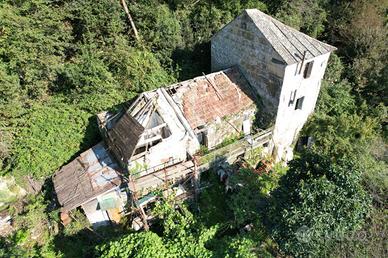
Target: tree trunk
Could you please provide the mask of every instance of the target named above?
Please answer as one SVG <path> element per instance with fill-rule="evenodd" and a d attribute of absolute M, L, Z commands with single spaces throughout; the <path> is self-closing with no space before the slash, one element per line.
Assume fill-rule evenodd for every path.
<path fill-rule="evenodd" d="M 126 3 L 125 0 L 120 0 L 125 12 L 126 13 L 132 29 L 134 33 L 136 40 L 139 41 L 138 31 L 137 30 L 134 22 L 130 14 Z"/>

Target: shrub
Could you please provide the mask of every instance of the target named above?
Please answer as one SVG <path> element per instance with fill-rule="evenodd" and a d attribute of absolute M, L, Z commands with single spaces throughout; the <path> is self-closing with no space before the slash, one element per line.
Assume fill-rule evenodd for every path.
<path fill-rule="evenodd" d="M 30 110 L 23 115 L 18 122 L 18 129 L 12 154 L 14 158 L 12 170 L 12 174 L 19 179 L 24 176 L 30 175 L 37 179 L 42 179 L 51 175 L 62 165 L 67 162 L 81 149 L 89 146 L 98 139 L 94 120 L 89 121 L 90 115 L 70 105 L 62 103 L 57 99 L 53 99 L 47 103 L 37 103 L 32 106 Z"/>
<path fill-rule="evenodd" d="M 290 168 L 286 175 L 282 177 L 279 186 L 272 193 L 272 200 L 270 210 L 267 215 L 268 225 L 272 235 L 284 252 L 294 256 L 313 256 L 322 255 L 333 244 L 334 240 L 342 238 L 353 231 L 360 228 L 369 209 L 370 199 L 361 185 L 362 175 L 349 161 L 341 159 L 335 162 L 326 157 L 311 153 L 304 153 L 300 158 L 290 162 Z"/>

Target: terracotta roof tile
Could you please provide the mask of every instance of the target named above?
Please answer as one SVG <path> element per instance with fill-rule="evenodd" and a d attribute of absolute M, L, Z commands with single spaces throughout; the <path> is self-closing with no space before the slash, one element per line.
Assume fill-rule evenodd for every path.
<path fill-rule="evenodd" d="M 184 93 L 182 98 L 183 102 L 183 112 L 191 127 L 195 128 L 215 120 L 218 117 L 223 117 L 240 112 L 254 103 L 253 93 L 248 83 L 241 73 L 239 72 L 237 68 L 233 68 L 220 72 L 200 77 L 188 82 L 188 87 Z"/>

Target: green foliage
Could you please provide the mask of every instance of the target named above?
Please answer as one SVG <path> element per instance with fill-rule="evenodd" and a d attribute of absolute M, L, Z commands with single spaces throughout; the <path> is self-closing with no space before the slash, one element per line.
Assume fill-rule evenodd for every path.
<path fill-rule="evenodd" d="M 388 201 L 388 166 L 386 162 L 380 160 L 376 160 L 375 156 L 369 155 L 365 155 L 363 156 L 359 156 L 357 162 L 357 166 L 364 171 L 363 178 L 363 183 L 367 191 L 369 192 L 373 199 L 374 206 L 379 209 L 387 207 Z M 376 146 L 380 146 L 377 144 L 381 144 L 381 142 L 375 142 Z"/>
<path fill-rule="evenodd" d="M 104 53 L 102 58 L 105 60 L 109 70 L 121 87 L 120 95 L 121 93 L 123 98 L 129 99 L 128 98 L 131 94 L 145 91 L 168 85 L 175 82 L 175 78 L 172 76 L 170 71 L 164 70 L 156 57 L 151 51 L 142 49 L 129 48 L 126 45 L 125 41 L 120 41 L 114 48 Z"/>
<path fill-rule="evenodd" d="M 108 49 L 113 47 L 122 36 L 128 34 L 127 29 L 126 17 L 123 11 L 119 1 L 115 1 L 105 0 L 96 2 L 89 0 L 69 0 L 71 1 L 66 1 L 62 7 L 63 14 L 66 19 L 67 24 L 71 29 L 75 42 L 71 46 L 72 51 L 77 51 L 79 46 L 93 44 L 99 49 Z"/>
<path fill-rule="evenodd" d="M 159 4 L 157 0 L 149 1 L 142 1 L 139 3 L 135 3 L 130 6 L 130 10 L 134 15 L 134 19 L 136 19 L 136 23 L 137 29 L 141 32 L 140 35 L 145 45 L 150 48 L 151 51 L 154 52 L 161 62 L 165 64 L 171 61 L 171 57 L 174 50 L 179 47 L 182 47 L 183 43 L 183 39 L 181 33 L 180 23 L 174 12 L 165 4 Z M 157 4 L 158 8 L 154 8 Z"/>
<path fill-rule="evenodd" d="M 201 156 L 204 155 L 209 154 L 210 152 L 210 151 L 207 146 L 203 145 L 200 145 L 200 149 L 199 149 L 197 154 Z"/>
<path fill-rule="evenodd" d="M 340 115 L 344 113 L 353 113 L 357 110 L 356 107 L 355 97 L 351 94 L 352 86 L 346 79 L 342 79 L 343 74 L 344 66 L 340 58 L 335 54 L 331 54 L 328 64 L 324 79 L 322 83 L 319 99 L 316 109 L 316 113 L 332 116 L 336 116 Z"/>
<path fill-rule="evenodd" d="M 152 232 L 142 232 L 130 234 L 117 240 L 101 246 L 97 248 L 98 253 L 100 257 L 120 257 L 125 258 L 132 257 L 136 257 L 140 258 L 145 257 L 158 257 L 162 258 L 167 257 L 168 252 L 163 244 L 162 239 L 156 234 Z"/>
<path fill-rule="evenodd" d="M 170 83 L 174 80 L 167 72 L 162 69 L 158 61 L 150 52 L 138 50 L 124 46 L 125 42 L 119 43 L 114 48 L 102 53 L 97 52 L 92 46 L 81 47 L 80 54 L 69 63 L 64 66 L 58 76 L 58 83 L 54 90 L 64 96 L 70 103 L 74 104 L 83 109 L 93 113 L 100 112 L 134 97 L 134 93 L 153 89 Z"/>
<path fill-rule="evenodd" d="M 53 229 L 58 226 L 50 220 L 47 211 L 47 205 L 42 194 L 34 197 L 30 196 L 27 200 L 26 205 L 22 211 L 13 211 L 19 213 L 15 218 L 12 226 L 18 230 L 14 234 L 6 238 L 1 238 L 0 255 L 2 257 L 45 257 L 49 258 L 58 257 L 53 244 Z"/>
<path fill-rule="evenodd" d="M 67 236 L 71 236 L 75 235 L 83 230 L 87 227 L 89 227 L 90 224 L 86 216 L 79 210 L 75 210 L 74 212 L 73 210 L 71 215 L 73 219 L 72 220 L 70 224 L 66 225 L 63 231 L 64 235 Z"/>
<path fill-rule="evenodd" d="M 348 236 L 343 240 L 338 242 L 334 248 L 328 252 L 333 257 L 345 257 L 343 256 L 352 257 L 381 257 L 385 256 L 388 230 L 388 213 L 386 209 L 372 209 L 369 216 L 366 221 L 363 227 L 352 234 Z"/>
<path fill-rule="evenodd" d="M 0 61 L 0 116 L 4 118 L 9 117 L 15 116 L 20 112 L 21 108 L 21 96 L 19 80 L 16 74 L 11 74 L 8 70 L 6 64 Z"/>
<path fill-rule="evenodd" d="M 368 155 L 370 143 L 378 137 L 383 119 L 386 108 L 370 108 L 364 103 L 358 106 L 356 99 L 352 93 L 352 86 L 346 79 L 342 79 L 343 66 L 341 60 L 334 54 L 330 60 L 328 66 L 328 70 L 323 82 L 322 87 L 317 106 L 317 111 L 311 119 L 304 130 L 307 135 L 313 136 L 314 140 L 314 149 L 326 155 L 337 158 L 346 157 L 355 160 L 361 155 Z"/>
<path fill-rule="evenodd" d="M 379 126 L 378 121 L 371 117 L 364 117 L 354 114 L 348 114 L 344 113 L 335 117 L 325 116 L 315 116 L 312 120 L 308 130 L 314 138 L 314 148 L 327 155 L 340 158 L 340 157 L 355 158 L 359 155 L 368 151 L 369 143 L 377 137 L 376 130 Z"/>
<path fill-rule="evenodd" d="M 314 142 L 313 149 L 330 157 L 334 160 L 345 158 L 352 161 L 353 170 L 363 171 L 362 178 L 363 187 L 373 199 L 375 214 L 383 214 L 387 198 L 386 193 L 388 188 L 387 177 L 387 165 L 383 157 L 385 142 L 379 137 L 381 125 L 386 117 L 386 108 L 382 105 L 375 107 L 367 106 L 364 101 L 353 94 L 354 90 L 359 88 L 358 82 L 351 78 L 352 82 L 345 78 L 343 71 L 349 73 L 349 66 L 344 66 L 338 56 L 332 54 L 320 94 L 316 113 L 310 121 L 305 130 L 309 135 L 313 136 Z M 353 233 L 345 235 L 345 239 L 340 240 L 335 246 L 335 253 L 329 252 L 334 256 L 341 256 L 345 253 L 351 256 L 356 253 L 368 256 L 381 252 L 381 242 L 378 236 L 382 233 L 372 232 L 368 224 L 374 221 L 373 227 L 381 228 L 384 224 L 381 219 L 372 219 L 368 218 L 363 228 Z M 359 234 L 369 235 L 360 241 Z M 373 97 L 372 95 L 367 98 L 367 102 L 371 103 Z M 319 251 L 324 252 L 327 248 L 322 247 Z M 307 230 L 307 235 L 314 234 Z M 348 54 L 344 60 L 350 58 Z M 339 234 L 335 233 L 334 238 Z M 325 243 L 330 245 L 334 243 Z"/>
<path fill-rule="evenodd" d="M 356 169 L 353 164 L 344 159 L 334 162 L 329 158 L 312 153 L 304 153 L 300 158 L 290 162 L 290 168 L 287 174 L 281 178 L 278 189 L 273 190 L 270 210 L 267 217 L 272 235 L 286 254 L 297 256 L 321 255 L 333 244 L 334 239 L 341 238 L 355 230 L 360 228 L 369 209 L 370 200 L 361 184 L 361 172 Z"/>
<path fill-rule="evenodd" d="M 269 174 L 265 174 L 259 175 L 250 169 L 241 169 L 230 176 L 228 184 L 233 188 L 233 193 L 229 198 L 227 205 L 232 212 L 233 216 L 234 227 L 238 228 L 252 222 L 258 223 L 262 216 L 261 210 L 265 207 L 267 200 L 268 194 L 273 188 L 277 186 L 277 181 L 281 174 L 272 172 Z"/>
<path fill-rule="evenodd" d="M 259 180 L 259 176 L 252 171 L 248 169 L 241 169 L 230 178 L 229 183 L 235 190 L 234 194 L 230 197 L 230 201 L 228 203 L 229 208 L 232 210 L 234 218 L 235 227 L 239 228 L 239 227 L 243 226 L 249 222 L 260 219 L 260 215 L 259 210 L 265 196 L 260 192 L 261 184 Z"/>
<path fill-rule="evenodd" d="M 54 4 L 43 0 L 32 0 L 28 1 L 3 1 L 0 5 L 0 26 L 1 30 L 0 45 L 0 63 L 5 63 L 9 74 L 13 77 L 17 76 L 20 86 L 13 84 L 12 86 L 16 91 L 12 93 L 22 96 L 27 96 L 32 98 L 41 97 L 47 94 L 47 90 L 49 86 L 55 79 L 55 73 L 57 69 L 65 59 L 65 51 L 71 38 L 70 29 L 66 24 L 62 22 L 61 9 Z"/>
<path fill-rule="evenodd" d="M 345 57 L 348 64 L 346 71 L 350 80 L 355 83 L 354 89 L 358 96 L 365 100 L 370 104 L 375 106 L 382 102 L 387 103 L 386 97 L 387 91 L 386 83 L 387 75 L 387 62 L 388 48 L 386 42 L 388 32 L 386 24 L 386 10 L 388 6 L 386 1 L 382 0 L 373 0 L 371 1 L 358 0 L 350 2 L 344 1 L 337 2 L 329 6 L 332 14 L 328 24 L 329 28 L 328 33 L 332 42 L 341 46 L 339 52 Z"/>
<path fill-rule="evenodd" d="M 30 110 L 21 117 L 17 125 L 18 131 L 13 152 L 15 159 L 13 162 L 12 174 L 19 179 L 26 175 L 31 175 L 38 179 L 42 179 L 50 175 L 66 162 L 78 151 L 91 143 L 96 141 L 94 131 L 97 129 L 93 125 L 90 129 L 89 120 L 90 115 L 72 106 L 58 102 L 53 101 L 43 104 L 35 103 Z"/>
<path fill-rule="evenodd" d="M 233 237 L 235 238 L 229 237 L 225 238 L 224 241 L 220 241 L 216 243 L 220 245 L 221 246 L 223 247 L 218 249 L 215 256 L 217 257 L 221 257 L 230 258 L 232 257 L 237 258 L 253 258 L 258 256 L 255 254 L 255 250 L 257 253 L 257 242 L 256 242 L 249 238 L 241 236 L 237 236 L 239 237 Z M 262 253 L 259 257 L 263 257 Z"/>
<path fill-rule="evenodd" d="M 331 116 L 338 116 L 344 113 L 348 113 L 348 112 L 352 113 L 356 111 L 356 105 L 354 96 L 351 94 L 352 86 L 348 81 L 344 80 L 334 83 L 330 83 L 325 80 L 322 84 L 322 90 L 319 97 L 320 101 L 318 102 L 317 111 L 318 114 L 321 113 Z"/>
<path fill-rule="evenodd" d="M 183 206 L 179 206 L 179 211 L 175 210 L 173 203 L 165 202 L 159 202 L 154 210 L 155 215 L 162 220 L 163 230 L 163 238 L 152 232 L 132 233 L 97 247 L 96 250 L 97 254 L 103 257 L 211 257 L 211 252 L 205 246 L 206 242 L 213 238 L 216 231 L 216 227 L 205 228 L 197 222 L 191 213 Z"/>
<path fill-rule="evenodd" d="M 244 159 L 252 169 L 256 168 L 257 164 L 264 158 L 263 152 L 263 148 L 259 147 L 260 148 L 252 149 L 246 152 Z"/>
<path fill-rule="evenodd" d="M 325 4 L 329 1 L 323 0 L 303 0 L 291 1 L 285 0 L 279 7 L 275 16 L 286 24 L 304 32 L 309 35 L 313 37 L 318 37 L 324 32 L 326 19 L 327 19 L 327 12 L 325 8 Z"/>
<path fill-rule="evenodd" d="M 106 65 L 102 62 L 100 57 L 95 55 L 95 49 L 92 49 L 88 46 L 80 50 L 82 54 L 75 59 L 70 63 L 66 64 L 59 75 L 59 84 L 56 88 L 57 91 L 61 91 L 64 96 L 72 104 L 74 104 L 83 109 L 92 112 L 98 112 L 103 110 L 116 104 L 124 101 L 126 95 L 121 93 L 122 86 L 115 81 L 112 75 L 108 70 Z"/>
<path fill-rule="evenodd" d="M 0 171 L 1 173 L 5 166 L 6 168 L 7 159 L 9 159 L 10 155 L 10 151 L 12 142 L 12 138 L 11 134 L 6 128 L 6 122 L 0 120 Z"/>
<path fill-rule="evenodd" d="M 221 148 L 227 146 L 236 142 L 242 138 L 243 134 L 244 133 L 237 133 L 239 134 L 234 134 L 224 138 L 224 139 L 218 146 L 217 144 L 217 148 Z"/>
<path fill-rule="evenodd" d="M 165 242 L 172 257 L 176 256 L 181 257 L 211 257 L 211 252 L 204 246 L 208 241 L 214 237 L 217 227 L 215 226 L 207 228 L 200 224 L 184 205 L 179 205 L 179 210 L 175 210 L 175 204 L 167 202 L 159 202 L 156 206 L 154 212 L 161 219 L 163 219 L 163 236 L 170 241 Z"/>
<path fill-rule="evenodd" d="M 217 224 L 222 225 L 230 220 L 231 213 L 226 204 L 228 196 L 225 190 L 225 186 L 221 183 L 218 175 L 212 170 L 201 174 L 201 182 L 205 182 L 210 187 L 205 187 L 201 192 L 200 197 L 198 203 L 198 208 L 200 211 L 200 213 L 196 214 L 199 220 L 205 225 L 209 227 Z"/>

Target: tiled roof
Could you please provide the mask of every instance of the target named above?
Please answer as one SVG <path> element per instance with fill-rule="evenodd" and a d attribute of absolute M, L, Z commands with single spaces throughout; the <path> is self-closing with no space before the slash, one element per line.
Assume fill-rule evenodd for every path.
<path fill-rule="evenodd" d="M 182 98 L 182 107 L 184 115 L 192 128 L 194 129 L 209 122 L 213 121 L 218 117 L 222 118 L 228 115 L 235 114 L 245 109 L 254 104 L 254 97 L 252 89 L 247 81 L 237 68 L 232 68 L 222 71 L 195 78 L 191 80 L 180 83 L 179 87 L 176 88 L 178 95 L 181 90 Z"/>
<path fill-rule="evenodd" d="M 303 54 L 306 50 L 306 59 L 308 59 L 336 50 L 336 48 L 330 45 L 313 38 L 293 28 L 286 25 L 266 14 L 256 9 L 247 9 L 246 12 L 258 29 L 262 32 L 264 36 L 270 43 L 275 50 L 284 60 L 287 64 L 291 64 L 299 62 L 303 59 Z"/>

